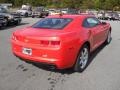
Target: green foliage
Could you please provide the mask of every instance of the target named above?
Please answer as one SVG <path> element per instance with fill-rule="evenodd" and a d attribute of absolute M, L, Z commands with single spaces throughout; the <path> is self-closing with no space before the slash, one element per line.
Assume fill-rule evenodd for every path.
<path fill-rule="evenodd" d="M 95 9 L 99 10 L 99 9 L 114 10 L 120 10 L 120 0 L 0 0 L 0 3 L 11 3 L 15 6 L 18 7 L 22 5 L 23 4 L 29 3 L 30 4 L 34 6 L 44 6 L 58 8 L 64 8 L 66 7 L 71 8 L 75 8 L 90 9 Z"/>

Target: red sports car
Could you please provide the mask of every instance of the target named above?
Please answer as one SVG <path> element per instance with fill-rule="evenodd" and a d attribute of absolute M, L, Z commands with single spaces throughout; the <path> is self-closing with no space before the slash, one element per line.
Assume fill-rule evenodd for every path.
<path fill-rule="evenodd" d="M 58 69 L 63 69 L 73 67 L 75 71 L 81 72 L 86 68 L 89 61 L 89 59 L 90 53 L 98 47 L 105 42 L 106 44 L 110 43 L 111 39 L 111 27 L 109 23 L 99 21 L 97 18 L 91 15 L 57 15 L 53 16 L 50 16 L 46 18 L 42 19 L 30 27 L 24 28 L 20 30 L 15 31 L 12 36 L 11 40 L 12 46 L 12 50 L 15 55 L 26 60 L 36 62 L 43 63 L 47 65 L 52 65 L 56 67 Z"/>

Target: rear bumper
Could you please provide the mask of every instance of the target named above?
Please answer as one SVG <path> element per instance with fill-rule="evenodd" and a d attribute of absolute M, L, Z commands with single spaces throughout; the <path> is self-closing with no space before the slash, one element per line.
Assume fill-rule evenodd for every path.
<path fill-rule="evenodd" d="M 12 40 L 12 50 L 15 55 L 24 59 L 25 60 L 33 62 L 45 63 L 47 65 L 53 65 L 57 67 L 55 68 L 62 69 L 68 68 L 73 66 L 74 59 L 70 57 L 68 53 L 69 51 L 59 48 L 42 48 L 38 46 L 34 45 L 30 45 L 18 42 Z M 32 55 L 26 55 L 22 53 L 22 51 L 23 47 L 32 49 Z"/>
<path fill-rule="evenodd" d="M 47 58 L 36 56 L 31 56 L 25 55 L 20 52 L 15 52 L 17 51 L 13 50 L 14 55 L 16 55 L 18 57 L 22 58 L 22 59 L 30 62 L 34 62 L 43 64 L 56 66 L 58 69 L 63 69 L 65 67 L 63 67 L 57 63 L 59 63 L 59 60 L 57 59 L 53 59 Z"/>

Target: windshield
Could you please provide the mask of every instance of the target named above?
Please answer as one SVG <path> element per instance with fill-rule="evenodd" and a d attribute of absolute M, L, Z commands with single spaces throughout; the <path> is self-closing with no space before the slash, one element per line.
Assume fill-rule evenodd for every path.
<path fill-rule="evenodd" d="M 0 13 L 8 13 L 8 11 L 4 8 L 0 8 Z"/>
<path fill-rule="evenodd" d="M 28 10 L 28 8 L 21 8 L 21 10 Z"/>
<path fill-rule="evenodd" d="M 108 12 L 107 14 L 106 12 L 106 15 L 111 16 L 114 14 L 112 12 Z"/>
<path fill-rule="evenodd" d="M 73 19 L 67 18 L 47 18 L 43 19 L 39 21 L 31 27 L 36 28 L 40 28 L 53 29 L 61 29 L 68 25 L 72 20 Z"/>

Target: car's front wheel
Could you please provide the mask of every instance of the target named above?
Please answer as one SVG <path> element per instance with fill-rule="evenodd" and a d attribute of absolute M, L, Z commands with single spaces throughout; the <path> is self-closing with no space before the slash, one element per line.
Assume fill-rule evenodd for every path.
<path fill-rule="evenodd" d="M 20 23 L 19 19 L 18 21 L 15 22 L 15 25 L 19 25 Z"/>
<path fill-rule="evenodd" d="M 108 33 L 107 38 L 105 42 L 107 44 L 109 44 L 111 41 L 111 33 L 109 29 Z"/>
<path fill-rule="evenodd" d="M 74 71 L 79 72 L 83 72 L 87 66 L 88 65 L 89 57 L 90 53 L 89 48 L 87 45 L 84 45 L 81 49 L 78 55 L 75 66 L 74 67 Z"/>
<path fill-rule="evenodd" d="M 25 17 L 28 17 L 28 13 L 25 13 Z"/>
<path fill-rule="evenodd" d="M 3 26 L 6 27 L 8 24 L 8 19 L 7 18 L 3 19 L 5 20 L 5 22 Z"/>

